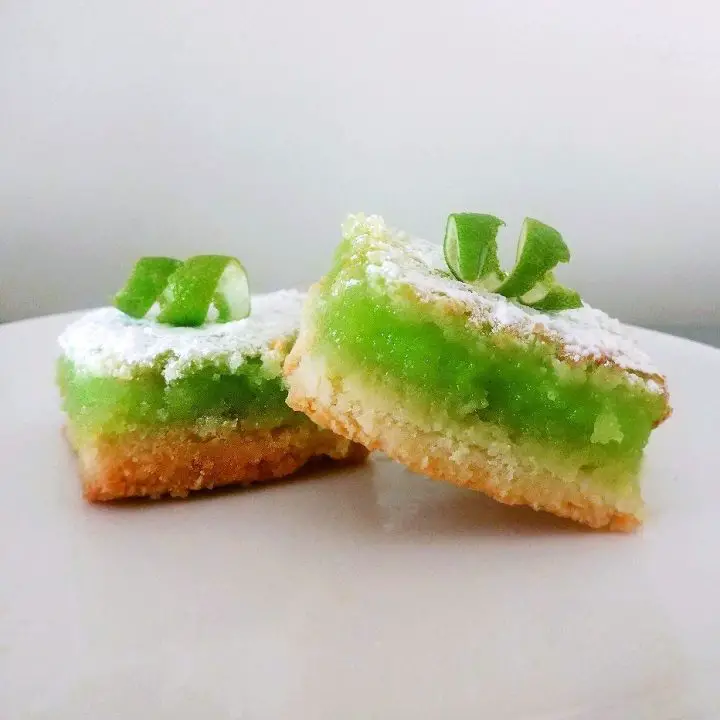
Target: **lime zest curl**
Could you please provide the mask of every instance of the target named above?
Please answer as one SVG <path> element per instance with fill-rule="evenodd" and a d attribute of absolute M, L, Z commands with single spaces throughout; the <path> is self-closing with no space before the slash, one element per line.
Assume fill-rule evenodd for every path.
<path fill-rule="evenodd" d="M 113 300 L 114 306 L 128 315 L 137 318 L 144 317 L 154 304 L 167 285 L 169 278 L 178 268 L 183 263 L 177 259 L 166 257 L 143 257 L 136 263 L 126 284 L 115 296 Z"/>
<path fill-rule="evenodd" d="M 211 320 L 220 323 L 243 319 L 250 314 L 250 294 L 247 275 L 240 261 L 233 257 L 221 255 L 197 255 L 183 262 L 172 258 L 141 258 L 136 264 L 126 285 L 114 298 L 115 307 L 137 319 L 143 317 L 157 304 L 159 310 L 156 321 L 174 326 L 197 327 Z"/>
<path fill-rule="evenodd" d="M 559 232 L 553 228 L 537 220 L 525 218 L 522 226 L 517 248 L 515 266 L 502 284 L 498 287 L 497 292 L 507 297 L 519 298 L 530 291 L 537 283 L 541 282 L 552 269 L 560 262 L 568 262 L 570 258 L 570 253 L 568 248 Z"/>
<path fill-rule="evenodd" d="M 455 276 L 466 282 L 483 281 L 490 273 L 496 273 L 499 269 L 496 238 L 499 228 L 505 224 L 502 220 L 492 215 L 472 213 L 457 213 L 449 215 L 447 221 L 444 246 L 445 260 Z"/>
<path fill-rule="evenodd" d="M 539 311 L 552 312 L 581 307 L 582 299 L 577 292 L 558 283 L 552 271 L 560 263 L 569 262 L 570 252 L 560 233 L 552 227 L 532 218 L 525 218 L 518 243 L 515 265 L 509 273 L 504 273 L 499 264 L 496 236 L 499 228 L 506 223 L 494 216 L 471 213 L 455 213 L 448 217 L 443 247 L 447 265 L 456 278 L 484 291 L 495 292 Z"/>

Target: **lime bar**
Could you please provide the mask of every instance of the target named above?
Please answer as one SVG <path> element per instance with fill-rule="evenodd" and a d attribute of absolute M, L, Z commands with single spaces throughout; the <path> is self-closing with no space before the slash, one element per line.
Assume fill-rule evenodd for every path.
<path fill-rule="evenodd" d="M 252 297 L 253 313 L 245 319 L 222 323 L 207 323 L 199 327 L 170 327 L 150 318 L 134 318 L 113 307 L 92 311 L 67 328 L 59 340 L 63 352 L 58 362 L 58 380 L 67 417 L 68 436 L 78 454 L 85 495 L 91 502 L 128 497 L 186 496 L 190 491 L 238 483 L 242 484 L 289 475 L 314 457 L 323 455 L 342 460 L 364 457 L 366 450 L 321 428 L 286 405 L 287 392 L 280 368 L 296 337 L 304 295 L 295 291 L 281 291 Z"/>
<path fill-rule="evenodd" d="M 630 530 L 642 522 L 643 506 L 639 483 L 643 453 L 651 432 L 670 412 L 664 379 L 616 321 L 587 305 L 557 312 L 539 310 L 455 279 L 446 266 L 442 248 L 389 229 L 380 217 L 351 216 L 343 226 L 343 240 L 330 273 L 310 290 L 298 341 L 285 363 L 290 405 L 325 427 L 369 448 L 381 450 L 413 470 L 450 483 L 483 491 L 501 502 L 544 510 L 599 528 Z M 515 276 L 517 292 L 527 291 L 521 277 Z"/>

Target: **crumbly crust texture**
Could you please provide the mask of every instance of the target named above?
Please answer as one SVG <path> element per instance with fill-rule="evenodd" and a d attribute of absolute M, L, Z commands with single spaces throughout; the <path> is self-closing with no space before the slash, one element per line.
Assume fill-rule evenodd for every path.
<path fill-rule="evenodd" d="M 414 471 L 436 479 L 480 491 L 505 504 L 528 506 L 574 520 L 592 527 L 630 532 L 641 524 L 642 502 L 639 497 L 621 510 L 607 499 L 547 470 L 532 466 L 513 456 L 512 448 L 508 447 L 502 453 L 474 444 L 459 442 L 438 431 L 429 431 L 411 423 L 401 412 L 394 413 L 376 408 L 358 388 L 358 383 L 348 385 L 342 378 L 328 376 L 325 363 L 310 354 L 307 334 L 303 332 L 286 362 L 285 370 L 290 389 L 288 403 L 294 409 L 303 412 L 319 425 L 362 445 L 371 451 L 379 450 Z"/>
<path fill-rule="evenodd" d="M 119 436 L 99 436 L 89 440 L 75 437 L 69 425 L 67 435 L 78 457 L 84 497 L 92 503 L 133 497 L 158 498 L 165 496 L 186 497 L 190 492 L 231 485 L 242 485 L 285 477 L 295 472 L 313 458 L 325 456 L 337 461 L 354 462 L 363 460 L 367 454 L 366 448 L 305 422 L 301 426 L 248 431 L 233 428 L 201 433 L 189 428 L 176 428 L 141 434 L 130 433 Z"/>

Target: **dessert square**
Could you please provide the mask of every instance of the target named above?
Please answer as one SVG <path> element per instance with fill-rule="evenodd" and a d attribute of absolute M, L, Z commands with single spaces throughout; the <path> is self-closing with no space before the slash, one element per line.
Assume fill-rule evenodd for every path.
<path fill-rule="evenodd" d="M 149 318 L 136 319 L 112 307 L 92 311 L 68 327 L 58 340 L 63 352 L 58 361 L 58 381 L 67 418 L 67 435 L 78 457 L 85 497 L 92 502 L 132 497 L 187 496 L 191 491 L 279 478 L 293 473 L 314 457 L 325 456 L 338 460 L 359 460 L 367 453 L 362 447 L 315 425 L 304 414 L 291 410 L 286 403 L 287 392 L 280 368 L 296 337 L 304 295 L 296 291 L 281 291 L 252 297 L 253 312 L 245 319 L 196 327 L 173 327 Z"/>
<path fill-rule="evenodd" d="M 670 412 L 665 380 L 617 321 L 588 306 L 548 314 L 454 279 L 445 264 L 441 247 L 392 230 L 378 217 L 353 216 L 345 223 L 343 239 L 329 274 L 312 288 L 304 310 L 299 339 L 285 362 L 290 405 L 323 426 L 372 450 L 381 450 L 418 473 L 484 492 L 503 503 L 528 505 L 599 528 L 630 530 L 642 522 L 643 506 L 639 478 L 643 453 L 651 432 Z"/>

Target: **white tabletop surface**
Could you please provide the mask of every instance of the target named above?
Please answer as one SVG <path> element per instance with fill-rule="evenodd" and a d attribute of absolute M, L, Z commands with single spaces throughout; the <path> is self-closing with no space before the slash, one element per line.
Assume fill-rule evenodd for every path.
<path fill-rule="evenodd" d="M 0 458 L 0 719 L 53 718 L 252 719 L 519 718 L 624 718 L 661 720 L 720 717 L 720 494 L 718 434 L 720 419 L 720 351 L 678 339 L 638 330 L 641 342 L 668 374 L 675 414 L 651 440 L 645 471 L 646 525 L 637 535 L 594 533 L 546 515 L 505 507 L 476 494 L 420 478 L 380 457 L 355 470 L 334 471 L 253 490 L 209 494 L 190 501 L 91 506 L 82 500 L 73 460 L 60 432 L 63 421 L 53 383 L 55 338 L 68 319 L 67 315 L 0 326 Z"/>

